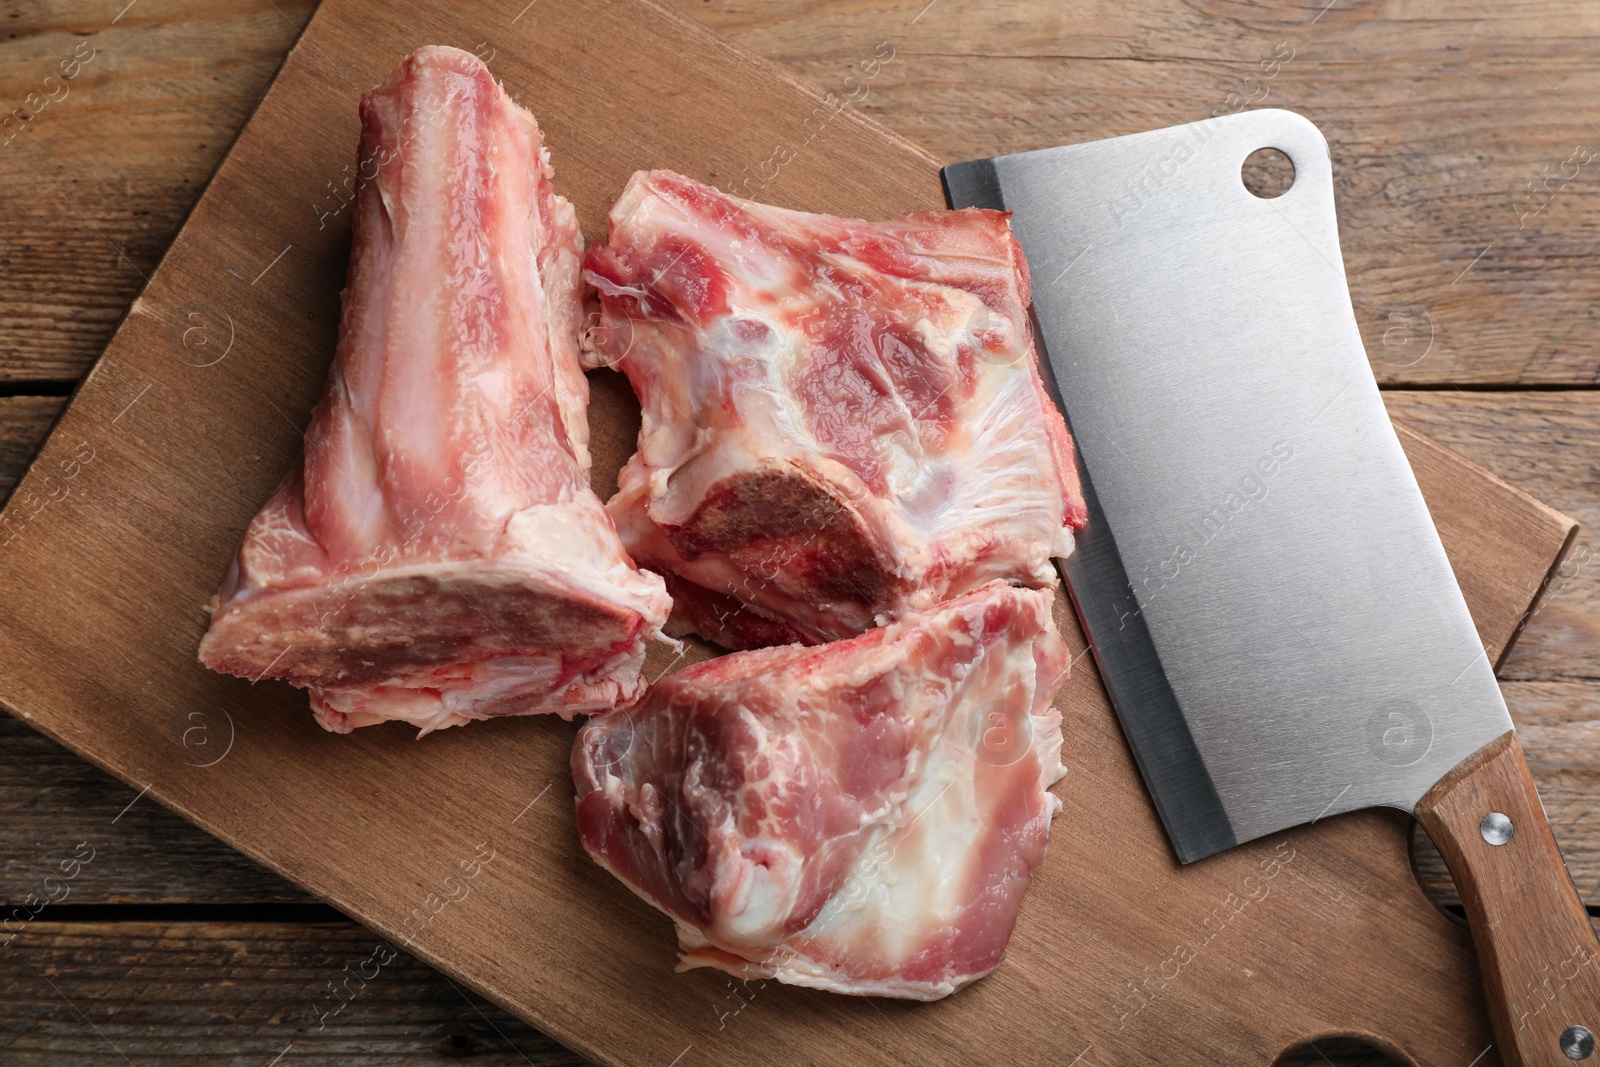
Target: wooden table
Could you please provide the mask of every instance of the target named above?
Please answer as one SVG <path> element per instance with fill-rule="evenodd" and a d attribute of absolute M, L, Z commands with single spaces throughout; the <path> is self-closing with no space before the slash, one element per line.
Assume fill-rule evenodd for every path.
<path fill-rule="evenodd" d="M 857 107 L 942 157 L 952 160 L 1127 133 L 1250 106 L 1288 106 L 1319 122 L 1333 148 L 1345 252 L 1358 320 L 1393 414 L 1590 526 L 1600 521 L 1599 272 L 1590 269 L 1600 231 L 1597 43 L 1600 9 L 1579 0 L 1304 0 L 1021 0 L 985 6 L 973 0 L 679 0 L 687 13 L 825 90 L 858 97 Z M 7 1064 L 223 1063 L 422 1064 L 469 1054 L 486 1064 L 584 1062 L 427 967 L 402 957 L 334 1016 L 329 986 L 369 957 L 377 938 L 14 721 L 0 718 L 0 903 L 19 904 L 84 841 L 96 851 L 61 899 L 0 950 L 0 1062 Z M 315 5 L 309 0 L 19 0 L 0 15 L 0 103 L 38 111 L 0 156 L 0 499 L 128 307 Z M 1600 903 L 1600 573 L 1593 537 L 1584 530 L 1500 675 L 1573 875 L 1592 912 Z M 895 55 L 860 92 L 846 78 L 882 41 Z M 1424 844 L 1418 860 L 1431 893 L 1448 906 L 1454 891 Z M 1324 1044 L 1295 1062 L 1360 1062 L 1361 1053 Z M 489 39 L 485 47 L 537 48 L 536 39 Z M 77 55 L 71 81 L 46 80 Z"/>

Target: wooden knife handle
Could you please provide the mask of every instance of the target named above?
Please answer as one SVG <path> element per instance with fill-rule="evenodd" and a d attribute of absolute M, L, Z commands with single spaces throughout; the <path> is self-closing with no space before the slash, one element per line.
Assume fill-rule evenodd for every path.
<path fill-rule="evenodd" d="M 1489 743 L 1440 780 L 1416 806 L 1415 812 L 1444 857 L 1462 896 L 1486 987 L 1497 1046 L 1507 1067 L 1573 1067 L 1574 1062 L 1600 1063 L 1600 944 L 1553 838 L 1520 745 L 1513 731 Z"/>

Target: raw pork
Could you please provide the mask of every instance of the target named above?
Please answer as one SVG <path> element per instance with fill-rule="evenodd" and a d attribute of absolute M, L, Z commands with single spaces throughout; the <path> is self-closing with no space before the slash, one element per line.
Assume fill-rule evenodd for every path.
<path fill-rule="evenodd" d="M 595 860 L 676 921 L 684 969 L 709 965 L 745 978 L 765 977 L 847 993 L 934 1000 L 993 970 L 1001 960 L 1031 873 L 1042 860 L 1058 800 L 1045 790 L 1061 776 L 1061 714 L 1050 706 L 1068 668 L 1066 649 L 1052 621 L 1052 593 L 995 583 L 856 638 L 812 648 L 797 645 L 740 652 L 698 664 L 656 682 L 639 705 L 592 718 L 579 734 L 572 758 L 581 839 Z"/>
<path fill-rule="evenodd" d="M 477 58 L 452 48 L 428 47 L 407 58 L 380 89 L 362 100 L 361 186 L 356 196 L 353 245 L 336 359 L 306 435 L 304 458 L 254 520 L 217 599 L 199 658 L 214 669 L 250 678 L 275 677 L 309 689 L 316 718 L 332 732 L 399 718 L 428 730 L 502 714 L 592 712 L 638 696 L 645 639 L 658 632 L 671 606 L 661 581 L 631 563 L 588 479 L 587 386 L 579 360 L 581 238 L 572 207 L 552 191 L 550 166 L 534 117 L 510 101 Z"/>
<path fill-rule="evenodd" d="M 666 575 L 677 609 L 672 624 L 734 648 L 841 638 L 999 578 L 1043 588 L 1056 582 L 1052 558 L 1072 551 L 1071 529 L 1085 522 L 1070 437 L 1040 378 L 1030 331 L 1027 269 L 1005 213 L 977 210 L 912 214 L 878 224 L 782 210 L 734 198 L 670 172 L 637 172 L 610 214 L 607 244 L 591 248 L 584 267 L 603 304 L 600 319 L 585 335 L 586 359 L 625 372 L 644 407 L 638 446 L 608 507 L 633 558 Z"/>

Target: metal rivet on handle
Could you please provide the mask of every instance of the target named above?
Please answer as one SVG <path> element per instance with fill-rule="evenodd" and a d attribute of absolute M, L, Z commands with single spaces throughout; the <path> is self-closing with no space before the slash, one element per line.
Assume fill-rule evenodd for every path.
<path fill-rule="evenodd" d="M 1594 1036 L 1589 1029 L 1580 1025 L 1571 1025 L 1563 1031 L 1560 1038 L 1560 1045 L 1563 1052 L 1568 1058 L 1575 1060 L 1587 1059 L 1593 1052 L 1595 1044 Z"/>
<path fill-rule="evenodd" d="M 1499 812 L 1489 812 L 1480 823 L 1480 832 L 1484 840 L 1489 844 L 1495 846 L 1503 845 L 1510 841 L 1513 835 L 1514 827 L 1508 816 Z"/>

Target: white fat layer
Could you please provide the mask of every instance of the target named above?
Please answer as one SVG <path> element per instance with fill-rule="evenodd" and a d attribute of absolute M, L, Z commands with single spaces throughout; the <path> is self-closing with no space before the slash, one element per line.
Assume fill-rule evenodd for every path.
<path fill-rule="evenodd" d="M 852 945 L 871 942 L 875 953 L 896 969 L 926 945 L 931 936 L 957 922 L 972 897 L 983 840 L 991 833 L 993 808 L 1007 797 L 979 792 L 989 768 L 978 761 L 975 736 L 983 727 L 982 719 L 996 694 L 987 679 L 1012 679 L 1004 699 L 1026 705 L 1032 701 L 1033 647 L 1028 642 L 1014 644 L 1003 658 L 992 654 L 978 665 L 977 675 L 964 679 L 912 778 L 912 785 L 895 817 L 869 830 L 865 846 L 836 895 L 801 936 L 835 944 L 842 950 Z M 1032 764 L 1038 757 L 1031 752 L 1021 757 Z"/>

